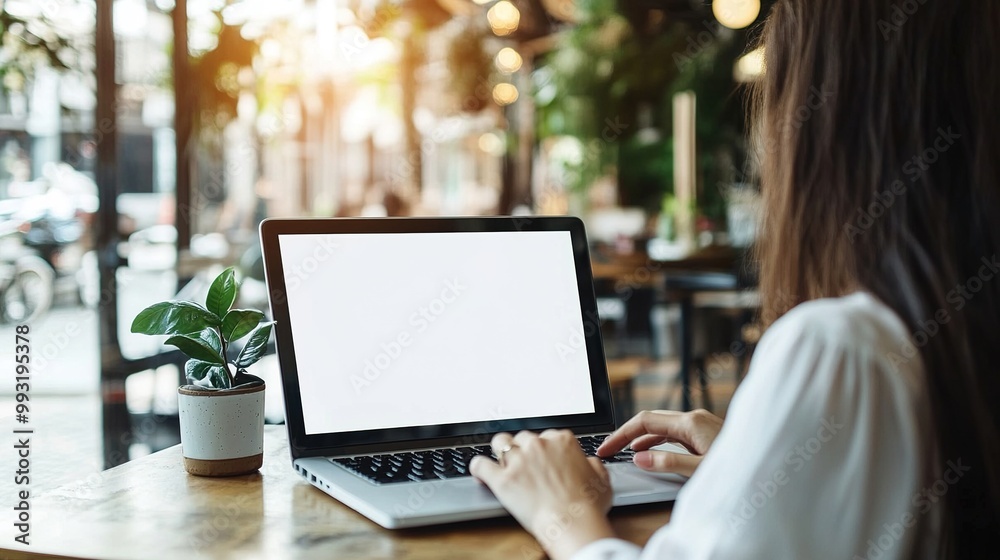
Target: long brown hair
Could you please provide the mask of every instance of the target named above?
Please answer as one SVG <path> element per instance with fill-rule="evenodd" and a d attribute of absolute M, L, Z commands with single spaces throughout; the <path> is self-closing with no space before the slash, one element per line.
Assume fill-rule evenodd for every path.
<path fill-rule="evenodd" d="M 972 468 L 944 497 L 942 557 L 972 557 L 995 549 L 1000 531 L 1000 261 L 1000 2 L 975 0 L 778 0 L 765 25 L 760 46 L 764 47 L 765 75 L 753 90 L 753 111 L 760 148 L 764 222 L 758 250 L 763 321 L 767 325 L 799 302 L 867 290 L 893 309 L 906 325 L 923 362 L 935 429 L 937 456 L 928 458 L 928 468 L 956 459 Z"/>

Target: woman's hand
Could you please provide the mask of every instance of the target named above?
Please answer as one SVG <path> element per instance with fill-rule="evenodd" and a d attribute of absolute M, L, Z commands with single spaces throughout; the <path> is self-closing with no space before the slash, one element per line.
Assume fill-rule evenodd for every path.
<path fill-rule="evenodd" d="M 504 506 L 526 530 L 532 533 L 550 556 L 555 559 L 566 558 L 594 540 L 615 536 L 606 518 L 612 498 L 609 474 L 599 459 L 585 457 L 573 433 L 565 430 L 548 430 L 539 435 L 524 430 L 515 436 L 506 433 L 496 434 L 491 443 L 495 455 L 502 460 L 498 463 L 485 456 L 474 457 L 470 464 L 470 472 L 489 487 Z"/>
<path fill-rule="evenodd" d="M 634 463 L 641 468 L 648 471 L 680 474 L 686 476 L 692 475 L 722 428 L 723 420 L 707 411 L 701 409 L 685 413 L 661 410 L 640 412 L 607 437 L 597 450 L 599 456 L 611 456 L 628 446 L 635 450 Z M 647 451 L 652 447 L 664 443 L 679 443 L 689 450 L 693 455 L 660 451 Z"/>

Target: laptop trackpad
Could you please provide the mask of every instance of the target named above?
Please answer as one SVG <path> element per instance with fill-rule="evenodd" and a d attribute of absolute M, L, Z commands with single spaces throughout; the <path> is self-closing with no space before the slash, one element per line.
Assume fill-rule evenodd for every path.
<path fill-rule="evenodd" d="M 653 489 L 679 488 L 686 479 L 677 475 L 647 473 L 635 468 L 612 470 L 612 485 L 615 495 L 619 497 L 646 495 Z"/>

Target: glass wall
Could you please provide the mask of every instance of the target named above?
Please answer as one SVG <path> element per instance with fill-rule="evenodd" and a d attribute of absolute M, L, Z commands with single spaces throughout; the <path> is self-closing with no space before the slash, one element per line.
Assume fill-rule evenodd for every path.
<path fill-rule="evenodd" d="M 165 299 L 201 299 L 217 271 L 235 265 L 243 282 L 241 306 L 267 309 L 256 227 L 267 216 L 399 216 L 534 213 L 583 215 L 601 255 L 621 256 L 683 241 L 700 245 L 727 242 L 727 201 L 753 206 L 755 177 L 746 157 L 737 82 L 759 75 L 759 56 L 741 57 L 749 41 L 746 30 L 723 27 L 707 6 L 641 6 L 607 0 L 484 0 L 476 2 L 387 0 L 114 0 L 114 122 L 98 122 L 95 65 L 111 53 L 95 52 L 96 13 L 99 0 L 6 0 L 0 4 L 0 287 L 3 299 L 0 340 L 11 339 L 15 324 L 31 324 L 38 361 L 32 390 L 55 408 L 78 407 L 65 418 L 82 418 L 91 439 L 100 429 L 100 404 L 109 402 L 100 375 L 165 351 L 158 339 L 128 332 L 133 316 L 146 305 Z M 128 373 L 124 388 L 133 429 L 126 446 L 131 458 L 175 442 L 177 366 L 169 364 Z M 98 216 L 97 156 L 113 129 L 116 179 L 114 231 L 119 241 L 101 251 L 95 240 Z M 99 306 L 109 298 L 100 286 L 99 261 L 113 270 L 121 357 L 101 363 Z M 273 355 L 262 364 L 263 376 L 278 379 Z M 269 420 L 281 421 L 280 393 L 269 409 Z M 13 388 L 0 384 L 0 397 L 9 399 Z"/>

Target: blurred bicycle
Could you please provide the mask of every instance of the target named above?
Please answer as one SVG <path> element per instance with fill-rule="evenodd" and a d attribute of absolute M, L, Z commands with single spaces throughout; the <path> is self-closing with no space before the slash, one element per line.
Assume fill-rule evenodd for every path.
<path fill-rule="evenodd" d="M 13 220 L 0 221 L 0 324 L 11 323 L 31 323 L 46 313 L 52 304 L 54 295 L 53 284 L 55 272 L 51 266 L 35 252 L 24 246 L 24 234 L 27 224 Z"/>

